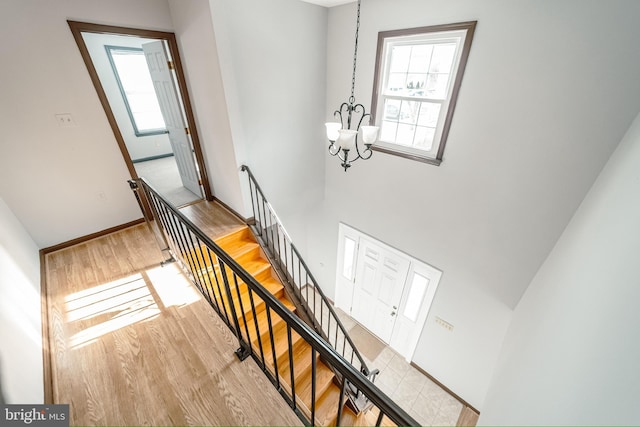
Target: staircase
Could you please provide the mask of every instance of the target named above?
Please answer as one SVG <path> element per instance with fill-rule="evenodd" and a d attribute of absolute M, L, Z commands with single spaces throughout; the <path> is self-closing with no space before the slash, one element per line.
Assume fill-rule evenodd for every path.
<path fill-rule="evenodd" d="M 340 398 L 341 388 L 332 369 L 320 359 L 319 355 L 300 335 L 288 328 L 285 321 L 275 313 L 266 310 L 265 303 L 258 297 L 249 293 L 247 285 L 243 283 L 232 283 L 231 289 L 232 297 L 238 318 L 238 323 L 243 333 L 245 340 L 251 344 L 253 352 L 262 359 L 271 376 L 275 378 L 281 388 L 301 412 L 309 419 L 315 419 L 315 425 L 335 425 L 337 414 L 335 410 Z M 248 226 L 239 229 L 214 241 L 288 309 L 295 313 L 297 308 L 286 295 L 283 284 L 280 282 Z M 228 318 L 232 318 L 228 296 L 214 285 L 207 291 L 224 307 Z M 358 417 L 351 408 L 345 405 L 342 416 L 344 421 L 349 420 L 348 424 L 357 424 Z M 220 276 L 219 266 L 205 262 L 207 274 L 214 276 Z M 221 281 L 221 277 L 213 277 L 204 283 L 216 283 Z M 198 258 L 193 252 L 189 258 L 198 262 Z"/>
<path fill-rule="evenodd" d="M 306 425 L 419 425 L 416 421 L 371 382 L 376 371 L 369 371 L 343 326 L 286 234 L 273 234 L 266 241 L 273 262 L 275 254 L 280 276 L 275 271 L 249 227 L 243 226 L 214 241 L 166 200 L 143 179 L 129 181 L 138 201 L 149 204 L 152 217 L 145 217 L 150 227 L 155 230 L 160 249 L 170 255 L 166 262 L 178 260 L 195 285 L 237 338 L 239 347 L 236 353 L 241 360 L 251 356 L 294 411 Z M 257 228 L 263 245 L 267 233 L 275 223 L 276 216 L 271 210 L 269 215 L 256 216 Z M 310 300 L 307 294 L 310 288 L 313 295 L 320 295 L 320 311 L 309 311 Z M 278 277 L 283 277 L 299 306 L 293 303 Z M 258 184 L 252 181 L 255 193 L 259 190 Z M 323 308 L 328 317 L 323 325 Z M 283 243 L 280 237 L 288 238 Z M 306 304 L 299 304 L 303 298 Z"/>

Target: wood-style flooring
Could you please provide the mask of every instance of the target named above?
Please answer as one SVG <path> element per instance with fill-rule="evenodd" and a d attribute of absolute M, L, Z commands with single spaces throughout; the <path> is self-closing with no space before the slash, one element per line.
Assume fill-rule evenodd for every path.
<path fill-rule="evenodd" d="M 239 344 L 229 330 L 180 271 L 175 263 L 160 267 L 163 256 L 146 224 L 134 227 L 45 255 L 45 276 L 47 285 L 49 332 L 54 403 L 70 403 L 70 425 L 300 425 L 300 421 L 252 360 L 239 361 L 233 353 Z M 214 238 L 242 225 L 235 217 L 217 205 L 206 215 L 201 202 L 183 209 L 186 214 Z"/>

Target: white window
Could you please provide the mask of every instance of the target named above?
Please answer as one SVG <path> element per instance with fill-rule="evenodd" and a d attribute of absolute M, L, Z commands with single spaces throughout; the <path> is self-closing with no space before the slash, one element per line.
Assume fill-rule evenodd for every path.
<path fill-rule="evenodd" d="M 377 150 L 440 165 L 457 97 L 470 48 L 476 21 L 464 23 L 384 32 L 379 32 L 374 88 L 372 100 L 373 119 L 380 128 L 379 141 L 373 146 Z"/>
<path fill-rule="evenodd" d="M 105 46 L 115 75 L 134 129 L 136 136 L 153 135 L 167 133 L 165 124 L 145 58 L 143 50 L 139 48 L 112 46 Z"/>

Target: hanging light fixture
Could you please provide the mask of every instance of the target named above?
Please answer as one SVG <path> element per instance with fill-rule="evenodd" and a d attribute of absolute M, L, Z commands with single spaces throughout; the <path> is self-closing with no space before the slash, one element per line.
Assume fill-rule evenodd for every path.
<path fill-rule="evenodd" d="M 365 119 L 367 125 L 371 116 L 362 104 L 355 104 L 354 90 L 355 86 L 356 69 L 361 0 L 357 0 L 357 20 L 353 61 L 353 70 L 351 86 L 351 95 L 347 102 L 342 103 L 339 109 L 334 112 L 334 116 L 339 122 L 330 122 L 325 124 L 327 137 L 329 141 L 329 153 L 333 156 L 337 156 L 342 161 L 341 165 L 346 172 L 353 162 L 359 159 L 369 159 L 372 154 L 371 145 L 376 141 L 379 128 L 375 126 L 362 125 Z M 359 139 L 360 133 L 365 148 L 359 147 Z"/>

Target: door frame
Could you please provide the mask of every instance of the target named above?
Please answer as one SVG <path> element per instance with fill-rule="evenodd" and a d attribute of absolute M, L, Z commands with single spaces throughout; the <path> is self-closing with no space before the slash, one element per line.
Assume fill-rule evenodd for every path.
<path fill-rule="evenodd" d="M 359 249 L 361 240 L 366 240 L 397 256 L 402 257 L 409 261 L 409 269 L 406 275 L 399 306 L 397 310 L 398 316 L 406 307 L 408 288 L 408 282 L 413 273 L 420 272 L 425 275 L 429 275 L 432 282 L 427 289 L 428 292 L 424 294 L 419 314 L 422 324 L 415 327 L 419 328 L 411 337 L 411 341 L 405 353 L 391 345 L 398 330 L 396 329 L 398 318 L 396 318 L 391 338 L 387 344 L 402 355 L 409 363 L 413 359 L 419 340 L 427 323 L 442 274 L 442 271 L 418 259 L 340 221 L 338 229 L 338 245 L 336 265 L 336 276 L 335 305 L 353 318 L 351 312 L 355 287 L 356 276 L 359 266 Z M 345 238 L 355 242 L 355 251 L 345 252 Z M 346 256 L 350 256 L 349 265 L 346 269 L 344 263 Z"/>
<path fill-rule="evenodd" d="M 199 176 L 206 200 L 210 201 L 214 200 L 210 184 L 195 120 L 187 88 L 184 72 L 180 58 L 175 34 L 170 32 L 106 25 L 69 20 L 67 21 L 106 115 L 122 155 L 132 179 L 139 178 L 110 104 L 91 58 L 87 47 L 82 36 L 83 32 L 129 36 L 135 36 L 150 39 L 162 40 L 166 41 L 172 58 L 179 92 L 182 100 L 196 161 L 199 171 Z"/>

